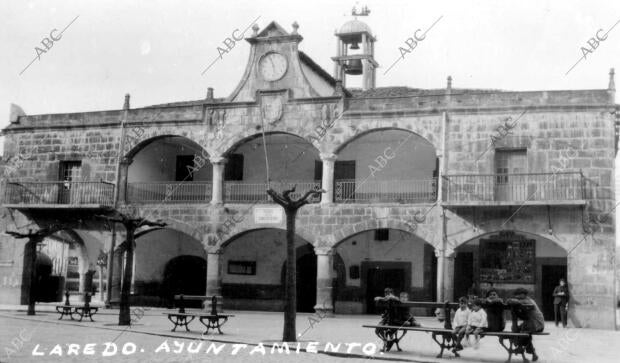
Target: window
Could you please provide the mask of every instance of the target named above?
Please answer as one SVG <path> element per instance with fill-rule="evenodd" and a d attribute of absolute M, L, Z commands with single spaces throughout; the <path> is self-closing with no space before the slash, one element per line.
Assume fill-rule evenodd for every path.
<path fill-rule="evenodd" d="M 314 180 L 317 181 L 321 181 L 322 179 L 322 172 L 323 164 L 321 160 L 315 160 L 314 175 Z"/>
<path fill-rule="evenodd" d="M 59 174 L 60 180 L 68 182 L 75 181 L 79 181 L 81 176 L 81 161 L 61 161 L 59 165 Z"/>
<path fill-rule="evenodd" d="M 509 174 L 518 174 L 527 172 L 527 157 L 526 150 L 496 150 L 495 157 L 495 169 L 497 176 L 497 184 L 504 184 L 508 183 Z"/>
<path fill-rule="evenodd" d="M 194 161 L 195 155 L 176 155 L 176 168 L 175 181 L 193 181 L 194 176 L 192 172 L 194 167 Z"/>
<path fill-rule="evenodd" d="M 389 229 L 388 229 L 382 228 L 384 229 L 379 229 L 375 230 L 375 235 L 374 239 L 377 241 L 388 241 L 389 239 Z"/>
<path fill-rule="evenodd" d="M 243 180 L 244 158 L 243 154 L 230 154 L 227 162 L 225 165 L 225 181 L 239 181 Z"/>

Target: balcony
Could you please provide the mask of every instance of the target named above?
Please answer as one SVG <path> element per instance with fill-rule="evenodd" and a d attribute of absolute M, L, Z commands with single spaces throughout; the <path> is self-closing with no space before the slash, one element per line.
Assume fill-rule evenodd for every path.
<path fill-rule="evenodd" d="M 7 182 L 4 192 L 4 196 L 3 203 L 5 207 L 24 207 L 47 208 L 51 206 L 65 208 L 69 207 L 94 208 L 109 207 L 113 206 L 114 188 L 114 184 L 102 181 L 98 182 L 76 182 L 70 181 L 34 182 Z"/>
<path fill-rule="evenodd" d="M 450 175 L 444 176 L 444 201 L 447 206 L 477 206 L 486 205 L 490 206 L 515 205 L 580 205 L 585 204 L 585 187 L 583 174 L 579 172 L 564 172 L 560 173 L 499 174 L 461 175 Z"/>
<path fill-rule="evenodd" d="M 212 191 L 212 182 L 174 182 L 168 181 L 166 182 L 144 182 L 128 183 L 127 188 L 127 202 L 132 203 L 176 203 L 180 202 L 187 203 L 207 203 L 211 201 Z"/>
<path fill-rule="evenodd" d="M 335 180 L 334 202 L 338 203 L 398 203 L 402 204 L 431 203 L 435 201 L 437 197 L 437 181 L 435 177 L 431 179 L 397 180 L 384 181 L 354 180 Z"/>
<path fill-rule="evenodd" d="M 226 181 L 224 191 L 224 199 L 226 203 L 273 203 L 272 199 L 267 195 L 266 191 L 268 187 L 267 183 L 256 183 L 238 182 Z M 299 198 L 309 190 L 321 190 L 321 181 L 286 181 L 284 182 L 271 182 L 271 188 L 280 193 L 296 184 L 296 191 L 289 196 L 293 199 Z M 316 203 L 320 201 L 320 196 L 316 196 L 309 199 L 310 203 Z"/>

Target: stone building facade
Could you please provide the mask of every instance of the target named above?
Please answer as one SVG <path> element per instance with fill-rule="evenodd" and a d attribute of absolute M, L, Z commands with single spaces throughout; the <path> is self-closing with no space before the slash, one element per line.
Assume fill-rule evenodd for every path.
<path fill-rule="evenodd" d="M 173 293 L 222 295 L 225 308 L 276 310 L 282 309 L 285 222 L 279 209 L 264 194 L 268 186 L 281 189 L 296 184 L 299 191 L 321 187 L 326 191 L 320 199 L 300 210 L 297 219 L 299 311 L 321 309 L 344 313 L 372 313 L 370 299 L 388 285 L 414 300 L 452 300 L 466 294 L 479 296 L 492 286 L 508 297 L 514 288 L 525 286 L 546 310 L 551 287 L 566 276 L 571 290 L 570 320 L 573 325 L 615 329 L 615 303 L 614 160 L 616 152 L 616 110 L 613 72 L 605 89 L 592 90 L 544 91 L 508 91 L 453 88 L 449 77 L 445 88 L 375 87 L 374 35 L 366 24 L 354 19 L 336 32 L 337 50 L 333 77 L 299 49 L 302 38 L 295 23 L 290 32 L 273 22 L 246 39 L 251 47 L 249 63 L 235 91 L 225 98 L 215 98 L 211 88 L 205 99 L 131 109 L 128 96 L 123 109 L 98 112 L 34 115 L 16 114 L 3 132 L 5 139 L 2 229 L 25 230 L 61 222 L 68 228 L 47 238 L 68 244 L 78 258 L 81 292 L 103 284 L 92 280 L 93 272 L 101 268 L 101 253 L 109 250 L 112 227 L 94 216 L 116 209 L 167 222 L 166 227 L 138 231 L 132 292 L 135 303 L 167 305 Z M 2 234 L 0 256 L 0 303 L 24 303 L 28 296 L 24 242 Z M 118 294 L 123 263 L 123 230 L 118 228 L 111 281 L 112 302 Z M 362 89 L 347 88 L 347 78 L 362 76 Z M 49 263 L 42 252 L 36 270 Z"/>

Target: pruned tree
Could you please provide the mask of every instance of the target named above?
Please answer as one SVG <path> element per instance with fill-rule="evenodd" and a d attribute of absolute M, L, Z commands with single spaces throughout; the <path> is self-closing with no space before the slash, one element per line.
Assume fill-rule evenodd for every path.
<path fill-rule="evenodd" d="M 152 227 L 163 227 L 167 224 L 160 221 L 151 221 L 144 218 L 117 212 L 115 216 L 98 216 L 98 217 L 114 223 L 119 223 L 123 225 L 126 231 L 125 254 L 126 252 L 125 263 L 125 267 L 123 273 L 120 301 L 119 320 L 119 325 L 131 325 L 130 307 L 130 303 L 129 299 L 132 279 L 133 275 L 133 265 L 135 245 L 135 232 L 138 228 L 143 226 Z M 114 251 L 109 251 L 109 253 L 114 253 Z"/>
<path fill-rule="evenodd" d="M 66 228 L 61 225 L 51 225 L 34 231 L 30 228 L 27 233 L 23 233 L 14 231 L 6 231 L 5 233 L 15 238 L 20 239 L 26 238 L 29 240 L 24 247 L 24 260 L 25 272 L 28 273 L 28 304 L 27 315 L 35 315 L 35 307 L 37 290 L 36 275 L 37 244 L 41 243 L 45 237 L 46 237 Z"/>
<path fill-rule="evenodd" d="M 286 217 L 286 237 L 287 255 L 286 268 L 284 320 L 283 337 L 283 342 L 294 342 L 297 340 L 296 331 L 296 307 L 297 303 L 296 288 L 296 254 L 294 238 L 295 238 L 295 223 L 297 211 L 303 206 L 309 203 L 308 199 L 326 192 L 323 190 L 311 190 L 306 192 L 301 198 L 293 201 L 290 197 L 291 193 L 295 193 L 296 185 L 290 189 L 284 191 L 281 195 L 271 188 L 267 190 L 267 194 L 272 198 L 274 202 L 282 206 L 284 209 Z"/>

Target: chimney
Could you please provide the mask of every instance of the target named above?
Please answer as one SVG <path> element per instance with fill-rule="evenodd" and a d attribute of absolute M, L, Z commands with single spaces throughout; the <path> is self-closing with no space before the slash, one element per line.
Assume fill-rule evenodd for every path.
<path fill-rule="evenodd" d="M 130 108 L 130 94 L 126 94 L 125 97 L 124 101 L 123 110 L 129 110 Z"/>
<path fill-rule="evenodd" d="M 206 99 L 209 100 L 213 100 L 213 89 L 212 87 L 208 87 L 207 92 L 207 94 Z"/>
<path fill-rule="evenodd" d="M 447 93 L 450 94 L 451 94 L 452 86 L 452 78 L 453 77 L 449 76 L 447 78 Z"/>

